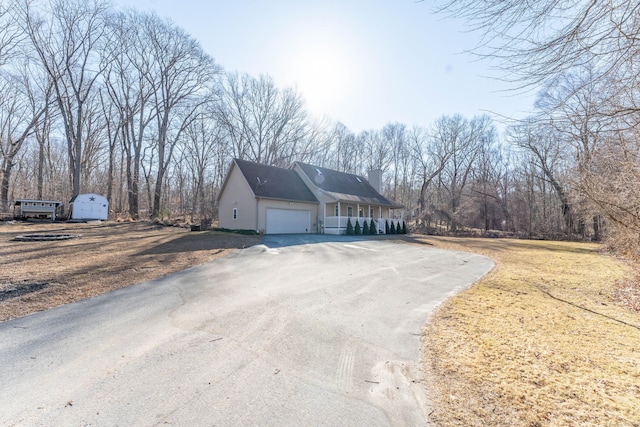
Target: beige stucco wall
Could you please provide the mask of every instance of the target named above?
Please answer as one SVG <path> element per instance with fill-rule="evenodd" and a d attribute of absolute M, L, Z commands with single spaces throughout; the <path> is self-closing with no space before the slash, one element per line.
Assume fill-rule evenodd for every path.
<path fill-rule="evenodd" d="M 269 208 L 299 210 L 310 210 L 310 233 L 317 233 L 318 231 L 317 226 L 318 222 L 318 204 L 313 203 L 295 202 L 284 201 L 269 199 L 260 199 L 258 202 L 258 230 L 263 233 L 266 228 L 266 210 Z"/>
<path fill-rule="evenodd" d="M 237 166 L 233 164 L 224 189 L 219 201 L 219 227 L 224 228 L 240 230 L 256 230 L 258 225 L 256 221 L 256 200 L 252 190 Z M 237 219 L 233 220 L 233 209 L 237 207 Z"/>

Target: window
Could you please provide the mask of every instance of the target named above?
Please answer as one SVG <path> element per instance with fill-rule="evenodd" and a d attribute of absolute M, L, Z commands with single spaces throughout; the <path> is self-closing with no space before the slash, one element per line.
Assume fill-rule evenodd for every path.
<path fill-rule="evenodd" d="M 335 216 L 339 216 L 339 208 L 337 204 L 335 207 Z"/>
<path fill-rule="evenodd" d="M 353 216 L 353 207 L 349 206 L 347 209 L 347 213 L 348 215 L 346 216 L 351 217 Z"/>
<path fill-rule="evenodd" d="M 371 208 L 369 208 L 369 218 L 373 218 L 373 209 Z"/>
<path fill-rule="evenodd" d="M 358 216 L 361 218 L 363 217 L 363 209 L 361 208 L 360 207 Z"/>
<path fill-rule="evenodd" d="M 233 208 L 233 220 L 237 220 L 238 216 L 238 210 L 237 208 Z"/>

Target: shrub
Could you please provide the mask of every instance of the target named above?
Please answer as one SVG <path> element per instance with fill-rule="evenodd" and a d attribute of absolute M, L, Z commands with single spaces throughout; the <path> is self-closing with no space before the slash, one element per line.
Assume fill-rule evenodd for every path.
<path fill-rule="evenodd" d="M 407 234 L 407 230 L 406 223 L 403 219 L 402 234 Z"/>
<path fill-rule="evenodd" d="M 363 233 L 362 232 L 359 222 L 359 220 L 356 220 L 356 224 L 354 229 L 354 233 L 355 235 L 359 235 Z"/>
<path fill-rule="evenodd" d="M 385 234 L 390 234 L 390 229 L 388 220 L 385 220 Z"/>
<path fill-rule="evenodd" d="M 395 221 L 392 221 L 390 227 L 390 234 L 396 234 L 396 232 Z"/>
<path fill-rule="evenodd" d="M 364 235 L 368 235 L 370 234 L 369 227 L 367 220 L 363 220 L 362 234 Z"/>
<path fill-rule="evenodd" d="M 346 231 L 346 234 L 349 235 L 353 235 L 354 233 L 354 229 L 350 219 L 349 217 L 348 219 Z"/>
<path fill-rule="evenodd" d="M 212 229 L 214 231 L 222 232 L 233 233 L 244 235 L 259 235 L 259 233 L 254 230 L 238 229 L 230 229 L 217 227 Z"/>

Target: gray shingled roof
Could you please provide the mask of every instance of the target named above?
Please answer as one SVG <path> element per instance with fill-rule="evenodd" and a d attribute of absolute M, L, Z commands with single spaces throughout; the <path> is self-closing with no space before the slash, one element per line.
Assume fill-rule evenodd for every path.
<path fill-rule="evenodd" d="M 318 201 L 310 190 L 295 171 L 291 169 L 286 169 L 238 159 L 234 159 L 234 161 L 251 187 L 256 197 L 284 200 L 318 203 Z"/>
<path fill-rule="evenodd" d="M 337 200 L 341 201 L 384 206 L 395 208 L 402 208 L 403 206 L 386 198 L 380 194 L 369 184 L 368 180 L 361 176 L 340 172 L 330 169 L 315 166 L 299 162 L 295 162 L 310 180 L 319 188 Z"/>

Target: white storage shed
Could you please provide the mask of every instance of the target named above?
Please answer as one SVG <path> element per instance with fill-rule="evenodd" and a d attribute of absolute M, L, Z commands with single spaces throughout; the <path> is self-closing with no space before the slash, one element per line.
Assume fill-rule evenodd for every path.
<path fill-rule="evenodd" d="M 80 194 L 72 198 L 69 205 L 69 219 L 74 220 L 107 220 L 108 214 L 108 202 L 106 198 L 96 194 L 90 193 L 88 194 Z"/>

